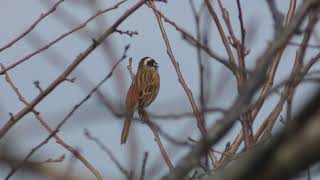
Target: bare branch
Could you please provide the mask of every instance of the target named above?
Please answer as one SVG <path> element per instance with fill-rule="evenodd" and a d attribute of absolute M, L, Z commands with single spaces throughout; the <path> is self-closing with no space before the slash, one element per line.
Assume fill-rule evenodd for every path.
<path fill-rule="evenodd" d="M 55 131 L 49 136 L 35 147 L 33 148 L 32 149 L 27 155 L 19 164 L 12 168 L 10 172 L 8 174 L 5 179 L 8 180 L 17 170 L 21 168 L 30 157 L 39 149 L 44 145 L 47 144 L 50 139 L 58 132 L 56 131 Z M 100 180 L 102 180 L 102 177 L 98 178 L 99 176 L 96 177 Z"/>
<path fill-rule="evenodd" d="M 54 159 L 50 158 L 44 161 L 39 162 L 35 162 L 40 164 L 55 163 L 59 163 L 64 161 L 65 159 L 65 154 L 64 154 L 59 157 Z"/>
<path fill-rule="evenodd" d="M 207 46 L 199 41 L 189 33 L 185 30 L 179 26 L 173 21 L 171 20 L 161 12 L 157 9 L 152 9 L 157 12 L 157 14 L 161 16 L 165 22 L 169 24 L 174 27 L 177 31 L 181 33 L 183 38 L 189 43 L 194 46 L 198 46 L 205 51 L 208 55 L 222 64 L 232 72 L 235 73 L 237 69 L 237 67 L 231 64 L 224 58 L 219 55 Z"/>
<path fill-rule="evenodd" d="M 123 3 L 128 0 L 123 0 L 111 7 L 103 10 L 98 11 L 98 12 L 89 18 L 83 23 L 81 24 L 77 27 L 69 31 L 64 33 L 60 36 L 46 45 L 31 53 L 25 56 L 16 62 L 12 64 L 5 68 L 5 70 L 0 71 L 0 75 L 4 74 L 4 72 L 8 71 L 17 66 L 21 64 L 37 54 L 49 48 L 53 45 L 55 44 L 66 37 L 83 28 L 91 21 L 97 17 L 117 8 Z M 109 33 L 113 33 L 116 29 L 116 27 L 113 27 L 111 32 Z M 99 42 L 95 45 L 98 45 L 102 42 Z M 115 25 L 117 22 L 114 24 Z M 92 47 L 94 44 L 93 42 L 93 44 Z M 118 26 L 117 24 L 116 26 Z"/>
<path fill-rule="evenodd" d="M 11 41 L 2 47 L 0 47 L 0 52 L 1 52 L 10 47 L 24 37 L 34 29 L 40 22 L 41 21 L 56 10 L 59 5 L 63 2 L 64 2 L 64 0 L 60 0 L 54 4 L 46 13 L 40 15 L 40 16 L 34 23 L 30 25 L 30 27 L 21 34 Z"/>
<path fill-rule="evenodd" d="M 114 31 L 118 33 L 121 35 L 127 35 L 131 37 L 135 36 L 133 35 L 138 35 L 138 32 L 136 31 L 132 31 L 126 30 L 128 31 L 124 31 L 117 29 Z"/>
<path fill-rule="evenodd" d="M 113 33 L 116 28 L 128 17 L 139 8 L 144 4 L 145 0 L 141 0 L 125 12 L 117 21 L 100 36 L 99 36 L 97 40 L 94 40 L 88 48 L 83 52 L 79 54 L 77 58 L 73 61 L 63 73 L 50 84 L 48 88 L 47 88 L 31 102 L 29 106 L 26 107 L 16 114 L 13 119 L 8 121 L 0 131 L 0 139 L 4 136 L 7 131 L 17 122 L 28 113 L 42 100 L 50 93 L 61 83 L 65 80 L 65 79 L 89 54 L 95 50 L 97 46 L 101 44 L 109 35 Z"/>
<path fill-rule="evenodd" d="M 246 153 L 244 155 L 229 166 L 217 171 L 211 176 L 203 179 L 206 180 L 217 180 L 222 178 L 225 180 L 242 180 L 240 179 L 253 180 L 257 179 L 266 180 L 272 179 L 274 180 L 291 179 L 293 176 L 306 169 L 311 165 L 319 161 L 320 157 L 317 152 L 320 150 L 319 142 L 320 134 L 318 130 L 320 117 L 319 110 L 320 94 L 319 90 L 309 101 L 306 107 L 297 115 L 293 121 L 289 123 L 278 133 L 268 141 L 263 142 L 257 145 L 253 150 Z"/>
<path fill-rule="evenodd" d="M 266 0 L 267 3 L 270 10 L 271 11 L 274 22 L 274 26 L 276 31 L 281 31 L 283 28 L 284 16 L 278 9 L 275 1 L 273 0 Z"/>
<path fill-rule="evenodd" d="M 269 46 L 260 57 L 252 77 L 245 83 L 235 103 L 231 106 L 230 110 L 222 119 L 218 120 L 216 124 L 211 127 L 205 137 L 193 148 L 191 152 L 186 155 L 178 164 L 175 168 L 173 172 L 164 178 L 168 180 L 179 179 L 183 179 L 188 172 L 196 165 L 199 163 L 201 157 L 207 153 L 210 147 L 216 143 L 231 129 L 235 122 L 239 117 L 240 114 L 245 112 L 248 110 L 248 106 L 254 94 L 258 89 L 265 81 L 266 75 L 267 70 L 270 64 L 270 59 L 277 53 L 280 48 L 284 47 L 287 42 L 289 41 L 305 18 L 312 9 L 316 9 L 320 4 L 319 0 L 309 0 L 304 2 L 298 11 L 296 15 L 288 25 L 281 33 L 277 34 L 275 38 Z"/>
<path fill-rule="evenodd" d="M 125 169 L 120 163 L 108 147 L 101 142 L 97 137 L 92 136 L 89 130 L 88 129 L 84 129 L 84 133 L 86 137 L 90 140 L 94 142 L 108 155 L 111 160 L 116 166 L 124 176 L 126 176 L 128 180 L 131 179 L 132 179 L 132 173 Z"/>
<path fill-rule="evenodd" d="M 234 65 L 235 65 L 235 62 L 234 57 L 228 42 L 225 32 L 224 32 L 221 24 L 216 13 L 215 12 L 209 0 L 205 0 L 206 5 L 217 27 L 221 38 L 224 46 L 226 50 L 229 57 L 229 62 Z M 222 12 L 224 13 L 227 11 Z"/>
<path fill-rule="evenodd" d="M 145 173 L 147 160 L 148 158 L 148 152 L 145 152 L 144 154 L 144 158 L 143 159 L 141 171 L 140 176 L 140 180 L 144 180 Z"/>
<path fill-rule="evenodd" d="M 153 10 L 157 20 L 167 49 L 167 53 L 174 67 L 177 74 L 179 83 L 181 84 L 188 98 L 191 105 L 197 121 L 197 125 L 199 130 L 200 130 L 202 136 L 204 137 L 206 133 L 206 130 L 204 122 L 204 118 L 201 113 L 200 113 L 196 104 L 192 93 L 185 81 L 179 67 L 179 65 L 176 60 L 173 54 L 170 43 L 165 30 L 162 22 L 161 17 L 155 10 L 156 9 L 155 4 L 152 2 L 147 5 Z M 212 163 L 216 163 L 216 158 L 213 152 L 211 150 L 210 152 L 210 156 Z"/>
<path fill-rule="evenodd" d="M 160 152 L 168 167 L 170 171 L 171 172 L 172 172 L 174 168 L 170 159 L 161 141 L 160 136 L 159 129 L 152 125 L 154 124 L 148 122 L 151 122 L 147 112 L 145 110 L 141 110 L 141 115 L 143 119 L 147 124 L 152 132 L 153 132 L 155 139 L 156 142 L 159 148 Z"/>
<path fill-rule="evenodd" d="M 50 134 L 48 137 L 37 146 L 31 150 L 29 154 L 25 157 L 23 161 L 22 161 L 16 166 L 11 170 L 7 177 L 8 178 L 14 174 L 18 169 L 20 169 L 33 154 L 50 140 L 51 136 L 55 138 L 58 144 L 59 144 L 69 151 L 87 167 L 97 178 L 97 179 L 101 179 L 101 176 L 97 170 L 76 150 L 72 147 L 66 143 L 56 134 L 59 131 L 53 131 L 42 117 L 39 112 L 38 113 L 35 109 L 31 109 L 32 112 L 40 123 Z M 27 106 L 29 105 L 28 101 L 24 98 L 7 73 L 6 71 L 5 73 L 5 78 L 8 83 L 10 86 L 14 91 L 18 97 L 20 101 L 26 105 Z M 2 69 L 4 69 L 4 65 L 0 64 Z"/>

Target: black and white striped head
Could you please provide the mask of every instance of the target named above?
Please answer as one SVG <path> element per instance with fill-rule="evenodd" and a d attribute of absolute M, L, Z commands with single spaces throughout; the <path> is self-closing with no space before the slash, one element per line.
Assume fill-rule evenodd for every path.
<path fill-rule="evenodd" d="M 157 62 L 153 59 L 150 57 L 145 57 L 141 59 L 139 63 L 139 67 L 151 68 L 157 70 L 158 70 L 158 66 L 159 67 Z"/>

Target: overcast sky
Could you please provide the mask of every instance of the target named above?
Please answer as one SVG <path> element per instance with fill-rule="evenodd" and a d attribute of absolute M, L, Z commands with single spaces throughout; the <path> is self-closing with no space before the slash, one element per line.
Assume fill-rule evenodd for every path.
<path fill-rule="evenodd" d="M 130 143 L 137 139 L 137 153 L 134 157 L 135 167 L 141 166 L 144 151 L 148 151 L 150 156 L 148 161 L 147 176 L 148 170 L 156 163 L 160 164 L 155 175 L 160 177 L 168 172 L 151 132 L 144 124 L 136 123 L 130 133 L 127 145 L 121 146 L 119 141 L 122 126 L 122 122 L 115 118 L 94 96 L 84 104 L 64 126 L 59 134 L 67 143 L 75 147 L 108 179 L 118 177 L 125 178 L 102 150 L 84 136 L 83 131 L 85 127 L 106 144 L 123 165 L 129 169 L 128 159 L 130 148 Z M 176 73 L 166 52 L 165 46 L 154 14 L 147 6 L 143 6 L 118 27 L 122 30 L 138 31 L 138 35 L 131 37 L 114 33 L 109 39 L 115 60 L 121 57 L 124 47 L 130 43 L 130 48 L 127 55 L 133 58 L 133 68 L 135 72 L 139 59 L 147 55 L 153 58 L 159 63 L 159 71 L 161 78 L 161 87 L 157 100 L 147 109 L 158 114 L 192 111 L 191 107 L 186 95 L 178 81 Z M 90 23 L 86 28 L 66 38 L 12 70 L 9 74 L 23 95 L 31 102 L 39 93 L 33 83 L 37 79 L 43 88 L 47 87 L 67 66 L 76 56 L 90 45 L 91 39 L 97 37 L 127 9 L 138 1 L 129 0 L 125 4 Z M 0 62 L 7 66 L 46 44 L 84 21 L 98 10 L 110 7 L 118 1 L 95 0 L 97 5 L 87 5 L 94 0 L 67 0 L 59 6 L 55 12 L 39 23 L 34 30 L 23 39 L 8 49 L 0 53 Z M 91 53 L 70 77 L 77 77 L 75 83 L 64 82 L 58 87 L 38 105 L 37 109 L 53 128 L 88 92 L 93 86 L 87 87 L 85 91 L 79 87 L 83 79 L 78 75 L 80 72 L 88 77 L 93 84 L 97 84 L 110 70 L 113 63 L 106 54 L 111 53 L 100 47 Z M 2 0 L 0 7 L 0 47 L 7 43 L 25 30 L 43 13 L 57 1 L 31 0 L 26 1 L 8 0 Z M 247 57 L 248 67 L 253 67 L 257 58 L 264 50 L 272 38 L 273 34 L 273 23 L 271 15 L 265 1 L 255 1 L 243 0 L 242 5 L 244 21 L 247 29 L 247 40 L 250 53 Z M 14 147 L 14 155 L 22 158 L 34 147 L 45 138 L 48 134 L 36 121 L 33 114 L 29 113 L 6 134 L 5 139 L 1 139 L 0 144 L 8 143 L 7 147 Z M 199 96 L 199 80 L 196 50 L 182 39 L 180 34 L 169 25 L 165 25 L 172 48 L 186 82 L 197 100 Z M 231 73 L 224 67 L 211 58 L 206 58 L 209 62 L 205 63 L 212 68 L 210 87 L 211 95 L 208 99 L 208 105 L 225 108 L 229 107 L 237 95 L 235 80 Z M 195 25 L 190 6 L 189 1 L 169 1 L 169 3 L 157 3 L 157 7 L 180 26 L 195 36 Z M 126 70 L 127 60 L 121 63 L 113 76 L 101 89 L 118 107 L 122 106 L 130 80 L 129 74 Z M 166 132 L 183 140 L 181 133 L 197 139 L 200 135 L 193 117 L 170 121 L 160 119 L 156 121 Z M 0 81 L 1 95 L 0 111 L 1 115 L 0 126 L 4 125 L 9 118 L 9 112 L 16 113 L 24 107 L 5 81 L 2 75 Z M 63 163 L 46 165 L 62 171 L 70 162 L 70 154 L 52 139 L 48 144 L 41 148 L 32 159 L 40 161 L 66 154 L 67 158 Z M 209 29 L 210 33 L 209 43 L 211 48 L 220 55 L 227 57 L 216 28 L 209 17 L 210 21 L 201 22 L 202 30 Z M 290 47 L 285 50 L 276 78 L 276 83 L 284 79 L 290 73 L 295 54 L 296 47 Z M 234 0 L 223 0 L 224 6 L 229 11 L 231 21 L 237 36 L 239 37 L 238 11 Z M 184 147 L 178 147 L 163 139 L 165 147 L 174 164 L 189 150 Z M 298 88 L 294 101 L 294 110 L 298 109 L 306 99 L 306 95 L 316 87 L 308 84 Z M 266 102 L 257 118 L 257 123 L 267 115 L 278 100 L 278 96 L 274 95 Z M 89 178 L 93 178 L 92 174 L 78 161 L 74 161 L 74 170 L 86 174 Z M 288 8 L 289 0 L 277 1 L 280 11 L 285 13 Z M 221 114 L 206 116 L 210 126 Z M 10 167 L 0 167 L 0 178 L 6 175 Z M 21 170 L 11 179 L 20 179 L 24 174 Z M 208 20 L 208 14 L 205 7 L 201 20 Z M 307 59 L 313 56 L 315 51 L 311 50 L 307 52 Z M 223 150 L 225 144 L 220 144 L 216 149 Z M 69 21 L 68 14 L 73 16 L 76 21 Z M 219 10 L 213 2 L 222 23 Z M 226 139 L 233 137 L 236 133 L 231 133 Z M 200 1 L 196 1 L 196 6 L 200 7 Z M 318 42 L 311 39 L 312 44 Z M 29 173 L 28 178 L 34 179 Z M 299 37 L 293 40 L 299 42 Z M 120 77 L 124 78 L 119 82 Z"/>

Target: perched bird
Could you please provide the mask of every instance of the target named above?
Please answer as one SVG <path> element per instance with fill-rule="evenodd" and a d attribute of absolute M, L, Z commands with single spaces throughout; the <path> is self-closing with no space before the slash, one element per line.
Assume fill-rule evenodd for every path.
<path fill-rule="evenodd" d="M 135 76 L 132 81 L 131 85 L 127 93 L 126 102 L 126 119 L 123 126 L 121 137 L 121 144 L 125 144 L 129 133 L 130 125 L 132 121 L 135 110 L 141 111 L 148 106 L 154 101 L 158 94 L 160 86 L 160 77 L 158 73 L 158 63 L 153 59 L 149 57 L 145 57 L 140 60 L 137 72 Z"/>

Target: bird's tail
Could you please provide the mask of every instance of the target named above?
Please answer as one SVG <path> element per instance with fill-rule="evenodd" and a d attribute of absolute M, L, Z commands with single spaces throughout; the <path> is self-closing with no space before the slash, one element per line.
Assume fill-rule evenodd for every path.
<path fill-rule="evenodd" d="M 127 138 L 128 138 L 130 127 L 132 120 L 134 112 L 130 112 L 127 116 L 123 126 L 121 137 L 121 145 L 126 143 Z"/>

